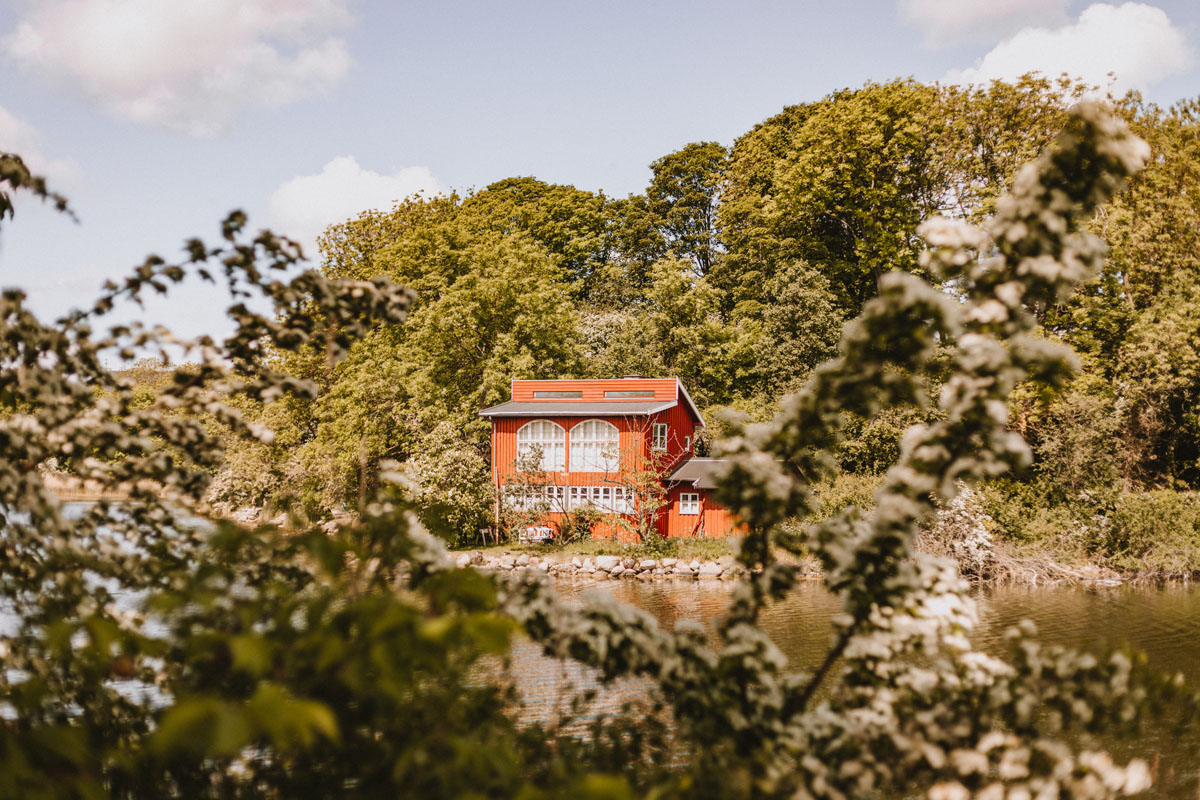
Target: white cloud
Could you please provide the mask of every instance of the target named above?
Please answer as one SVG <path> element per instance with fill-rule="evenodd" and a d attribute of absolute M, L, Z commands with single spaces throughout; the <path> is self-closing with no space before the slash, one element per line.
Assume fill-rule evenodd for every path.
<path fill-rule="evenodd" d="M 946 75 L 946 81 L 967 84 L 987 82 L 994 79 L 1013 79 L 1035 70 L 1053 78 L 1064 73 L 1102 87 L 1109 86 L 1109 72 L 1115 75 L 1111 88 L 1117 92 L 1144 88 L 1162 79 L 1186 70 L 1193 65 L 1194 54 L 1182 31 L 1174 26 L 1165 11 L 1148 5 L 1130 2 L 1119 6 L 1097 3 L 1084 10 L 1076 22 L 1055 29 L 1028 28 L 996 46 L 972 67 Z"/>
<path fill-rule="evenodd" d="M 345 78 L 351 63 L 345 41 L 336 35 L 352 22 L 343 0 L 51 0 L 29 6 L 30 10 L 3 41 L 3 49 L 23 67 L 55 83 L 80 92 L 118 117 L 201 136 L 218 134 L 238 110 L 256 107 L 276 107 L 329 89 Z"/>
<path fill-rule="evenodd" d="M 390 210 L 395 202 L 418 193 L 437 194 L 446 191 L 426 166 L 404 168 L 390 175 L 384 175 L 362 168 L 353 156 L 339 156 L 328 162 L 319 173 L 295 177 L 281 184 L 269 197 L 268 208 L 272 229 L 299 241 L 310 258 L 316 255 L 316 238 L 327 226 L 349 219 L 366 210 Z"/>
<path fill-rule="evenodd" d="M 70 159 L 51 157 L 45 153 L 41 134 L 34 126 L 0 106 L 0 151 L 19 155 L 31 171 L 47 178 L 52 190 L 59 191 L 76 188 L 82 183 L 82 172 L 77 163 Z"/>
<path fill-rule="evenodd" d="M 899 13 L 904 21 L 924 31 L 927 45 L 941 45 L 981 40 L 993 42 L 1031 25 L 1061 24 L 1067 21 L 1066 10 L 1069 0 L 899 0 Z"/>

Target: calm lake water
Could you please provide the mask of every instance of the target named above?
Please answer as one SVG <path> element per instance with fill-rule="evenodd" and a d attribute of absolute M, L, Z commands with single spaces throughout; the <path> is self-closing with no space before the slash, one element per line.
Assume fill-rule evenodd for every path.
<path fill-rule="evenodd" d="M 1182 672 L 1193 687 L 1200 687 L 1200 587 L 1188 584 L 1158 586 L 1007 588 L 984 591 L 977 595 L 981 620 L 974 638 L 978 647 L 997 654 L 1005 653 L 1004 632 L 1026 618 L 1035 622 L 1042 642 L 1079 648 L 1101 654 L 1113 648 L 1131 646 L 1146 653 L 1152 666 L 1169 673 Z M 568 598 L 580 598 L 586 591 L 601 591 L 651 612 L 667 627 L 684 618 L 714 624 L 726 609 L 732 586 L 721 582 L 614 580 L 598 582 L 589 579 L 563 578 L 555 582 L 559 593 Z M 812 667 L 821 660 L 831 637 L 831 618 L 841 607 L 820 582 L 805 582 L 784 602 L 767 611 L 762 624 L 796 668 Z M 545 658 L 527 641 L 516 647 L 508 674 L 520 690 L 531 718 L 551 719 L 561 712 L 574 690 L 598 686 L 590 670 Z M 1153 728 L 1135 741 L 1108 741 L 1100 744 L 1118 757 L 1160 758 L 1160 784 L 1149 796 L 1196 799 L 1200 777 L 1200 733 L 1177 739 Z M 648 683 L 622 680 L 602 690 L 594 709 L 605 714 L 621 713 L 623 703 L 645 701 Z"/>

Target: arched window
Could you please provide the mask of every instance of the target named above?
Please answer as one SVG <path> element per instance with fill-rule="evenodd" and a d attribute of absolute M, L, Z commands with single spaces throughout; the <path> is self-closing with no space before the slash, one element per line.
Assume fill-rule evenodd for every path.
<path fill-rule="evenodd" d="M 570 433 L 570 470 L 574 472 L 616 472 L 619 467 L 619 430 L 611 424 L 602 420 L 587 420 L 574 426 Z"/>
<path fill-rule="evenodd" d="M 555 423 L 545 420 L 534 420 L 521 427 L 517 433 L 517 447 L 518 469 L 530 468 L 535 452 L 540 452 L 541 456 L 534 469 L 543 472 L 560 472 L 565 470 L 565 447 L 566 437 L 564 429 Z"/>

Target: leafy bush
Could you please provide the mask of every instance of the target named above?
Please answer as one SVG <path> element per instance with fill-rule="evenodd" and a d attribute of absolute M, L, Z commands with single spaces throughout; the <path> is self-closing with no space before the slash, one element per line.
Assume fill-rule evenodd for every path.
<path fill-rule="evenodd" d="M 1200 573 L 1200 494 L 1158 490 L 1120 495 L 1108 519 L 1108 524 L 1098 531 L 1095 545 L 1116 567 L 1133 570 L 1155 571 L 1170 575 L 1189 575 Z"/>
<path fill-rule="evenodd" d="M 850 506 L 854 506 L 869 512 L 874 506 L 875 493 L 883 484 L 883 473 L 863 473 L 849 472 L 838 470 L 813 487 L 818 503 L 818 518 L 825 519 Z"/>
<path fill-rule="evenodd" d="M 415 456 L 403 465 L 412 482 L 410 493 L 421 509 L 420 515 L 425 525 L 451 545 L 464 545 L 478 540 L 480 529 L 491 526 L 494 496 L 488 460 L 469 444 L 458 437 L 453 426 L 443 422 L 421 438 Z"/>

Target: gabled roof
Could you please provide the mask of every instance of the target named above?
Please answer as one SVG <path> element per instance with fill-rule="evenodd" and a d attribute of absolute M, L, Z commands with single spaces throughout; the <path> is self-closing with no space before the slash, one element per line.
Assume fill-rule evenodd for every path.
<path fill-rule="evenodd" d="M 527 402 L 509 401 L 480 411 L 479 415 L 485 417 L 520 416 L 612 416 L 649 415 L 676 406 L 676 401 L 648 401 L 569 402 L 557 401 L 540 402 L 534 401 Z"/>
<path fill-rule="evenodd" d="M 666 480 L 670 483 L 689 483 L 696 488 L 705 489 L 716 489 L 715 479 L 725 464 L 725 459 L 704 458 L 694 457 L 682 462 L 671 474 Z"/>

